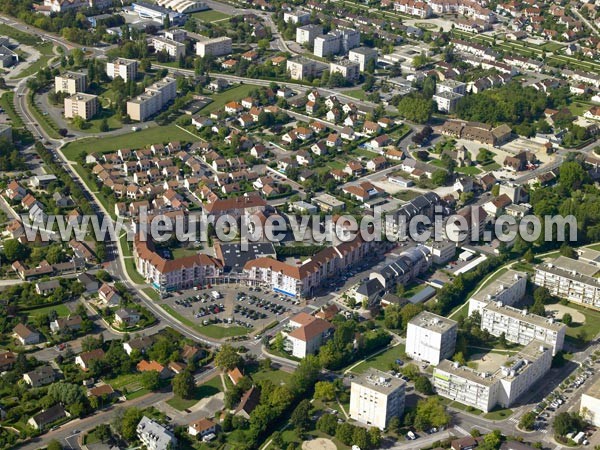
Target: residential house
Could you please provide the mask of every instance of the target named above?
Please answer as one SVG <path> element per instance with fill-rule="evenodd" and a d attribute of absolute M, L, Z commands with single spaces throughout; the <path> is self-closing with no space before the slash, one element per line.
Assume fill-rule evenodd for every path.
<path fill-rule="evenodd" d="M 87 352 L 83 352 L 78 355 L 75 360 L 75 363 L 80 366 L 82 370 L 87 371 L 90 365 L 93 361 L 104 359 L 105 353 L 101 348 L 95 349 Z"/>
<path fill-rule="evenodd" d="M 15 338 L 19 341 L 21 345 L 31 345 L 38 344 L 41 340 L 40 333 L 28 325 L 20 323 L 14 327 L 13 332 Z"/>

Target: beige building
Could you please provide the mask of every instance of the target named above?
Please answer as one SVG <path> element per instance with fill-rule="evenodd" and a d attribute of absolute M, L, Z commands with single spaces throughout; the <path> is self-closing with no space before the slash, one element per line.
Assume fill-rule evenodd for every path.
<path fill-rule="evenodd" d="M 85 92 L 87 85 L 87 76 L 85 73 L 77 72 L 66 72 L 65 74 L 59 75 L 55 77 L 55 92 L 65 92 L 69 94 L 74 94 L 80 92 Z"/>
<path fill-rule="evenodd" d="M 75 118 L 77 115 L 85 120 L 88 120 L 95 116 L 99 110 L 98 96 L 94 95 L 82 93 L 77 93 L 72 95 L 64 100 L 64 114 L 65 118 Z"/>
<path fill-rule="evenodd" d="M 140 121 L 144 121 L 149 117 L 161 110 L 167 103 L 176 97 L 176 88 L 177 84 L 175 79 L 170 77 L 167 77 L 146 88 L 144 93 L 137 97 L 127 102 L 127 112 L 132 120 Z"/>
<path fill-rule="evenodd" d="M 600 379 L 591 386 L 588 389 L 581 397 L 580 409 L 579 414 L 585 419 L 590 421 L 595 426 L 600 426 Z"/>
<path fill-rule="evenodd" d="M 303 80 L 316 75 L 316 62 L 305 58 L 299 58 L 295 60 L 288 60 L 286 68 L 288 73 L 290 74 L 290 78 L 296 80 Z"/>
<path fill-rule="evenodd" d="M 210 39 L 196 42 L 196 54 L 199 56 L 204 57 L 208 55 L 217 56 L 222 56 L 230 54 L 232 51 L 232 39 L 228 37 L 220 37 L 216 38 Z"/>
<path fill-rule="evenodd" d="M 388 374 L 374 369 L 371 369 L 362 375 L 352 380 L 351 387 L 351 393 L 349 413 L 351 418 L 363 424 L 376 427 L 382 430 L 387 427 L 390 420 L 394 417 L 399 417 L 403 414 L 405 405 L 405 381 L 392 377 Z"/>
<path fill-rule="evenodd" d="M 176 60 L 183 56 L 185 56 L 186 50 L 185 44 L 163 37 L 153 37 L 151 41 L 154 47 L 156 54 L 164 50 L 172 58 Z"/>
<path fill-rule="evenodd" d="M 346 80 L 353 82 L 359 79 L 360 71 L 360 67 L 359 63 L 348 60 L 342 60 L 330 63 L 330 74 L 338 73 L 342 75 Z"/>
<path fill-rule="evenodd" d="M 119 75 L 125 82 L 136 79 L 138 68 L 138 63 L 136 60 L 121 58 L 119 58 L 112 62 L 108 62 L 106 66 L 106 71 L 109 78 L 113 79 Z"/>

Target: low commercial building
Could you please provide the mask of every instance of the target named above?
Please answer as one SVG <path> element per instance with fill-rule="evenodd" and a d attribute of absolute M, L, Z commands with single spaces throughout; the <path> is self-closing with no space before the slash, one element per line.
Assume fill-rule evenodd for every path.
<path fill-rule="evenodd" d="M 157 0 L 157 4 L 162 7 L 170 9 L 182 14 L 187 14 L 195 12 L 202 11 L 209 9 L 206 3 L 200 1 L 192 0 Z"/>
<path fill-rule="evenodd" d="M 199 56 L 204 57 L 208 55 L 217 56 L 222 56 L 226 55 L 231 54 L 232 50 L 232 39 L 224 36 L 215 38 L 203 40 L 196 43 L 196 54 Z"/>
<path fill-rule="evenodd" d="M 85 120 L 88 120 L 94 117 L 99 111 L 99 104 L 98 97 L 95 95 L 81 93 L 77 93 L 64 99 L 64 114 L 65 118 L 74 118 L 78 116 Z"/>
<path fill-rule="evenodd" d="M 304 80 L 308 78 L 316 76 L 316 62 L 312 60 L 305 58 L 298 58 L 293 60 L 288 59 L 286 65 L 286 69 L 289 74 L 291 79 L 298 80 Z"/>
<path fill-rule="evenodd" d="M 161 80 L 146 88 L 144 93 L 137 97 L 127 102 L 127 112 L 131 119 L 142 122 L 162 109 L 165 105 L 176 97 L 177 81 L 171 77 L 166 77 Z"/>
<path fill-rule="evenodd" d="M 87 74 L 80 72 L 67 72 L 63 74 L 55 76 L 55 92 L 57 93 L 64 92 L 72 95 L 76 93 L 85 92 L 87 85 Z"/>
<path fill-rule="evenodd" d="M 349 412 L 351 418 L 365 425 L 377 427 L 382 430 L 386 428 L 392 418 L 402 416 L 405 405 L 405 382 L 375 369 L 371 369 L 362 375 L 353 379 L 351 385 L 351 392 Z"/>
<path fill-rule="evenodd" d="M 106 69 L 107 74 L 109 78 L 113 79 L 118 76 L 124 81 L 127 82 L 136 78 L 138 69 L 138 63 L 136 60 L 121 58 L 119 58 L 111 62 L 107 62 Z"/>
<path fill-rule="evenodd" d="M 348 56 L 349 60 L 359 64 L 360 71 L 365 71 L 366 66 L 368 62 L 372 60 L 377 61 L 378 54 L 377 49 L 373 48 L 365 47 L 359 47 L 350 50 Z"/>
<path fill-rule="evenodd" d="M 454 353 L 455 349 L 458 327 L 456 321 L 425 311 L 424 311 L 409 321 L 407 329 L 406 346 L 406 354 L 413 359 L 419 361 L 423 361 L 435 366 L 443 359 L 450 359 Z"/>
<path fill-rule="evenodd" d="M 166 18 L 168 17 L 171 24 L 178 24 L 185 21 L 185 16 L 177 11 L 160 6 L 156 4 L 148 3 L 139 1 L 132 4 L 132 10 L 139 15 L 140 19 L 149 19 L 161 24 L 163 24 Z"/>
<path fill-rule="evenodd" d="M 591 424 L 597 427 L 600 426 L 600 379 L 588 388 L 588 389 L 581 397 L 580 409 L 579 413 L 585 420 L 589 420 Z"/>
<path fill-rule="evenodd" d="M 527 273 L 515 271 L 511 269 L 503 273 L 493 281 L 480 290 L 469 299 L 469 316 L 475 311 L 480 311 L 486 305 L 491 302 L 500 302 L 504 305 L 513 306 L 524 297 L 527 285 Z"/>
<path fill-rule="evenodd" d="M 443 360 L 434 370 L 433 378 L 434 386 L 438 394 L 444 397 L 486 412 L 490 411 L 497 405 L 507 408 L 514 404 L 518 399 L 549 371 L 552 361 L 551 347 L 541 341 L 533 340 L 517 354 L 509 357 L 506 361 L 491 370 L 481 372 L 448 360 Z"/>
<path fill-rule="evenodd" d="M 145 416 L 143 416 L 137 426 L 136 431 L 138 438 L 147 449 L 148 450 L 166 450 L 170 448 L 175 448 L 177 444 L 177 440 L 172 432 L 164 427 L 164 426 Z"/>
<path fill-rule="evenodd" d="M 533 281 L 535 285 L 546 288 L 554 295 L 568 300 L 575 303 L 594 308 L 600 308 L 600 282 L 596 276 L 600 268 L 593 263 L 561 256 L 552 261 L 536 266 Z"/>
<path fill-rule="evenodd" d="M 360 67 L 359 63 L 353 62 L 349 60 L 342 60 L 330 63 L 330 74 L 338 73 L 342 75 L 347 81 L 353 82 L 357 81 L 360 75 Z"/>
<path fill-rule="evenodd" d="M 492 335 L 497 337 L 504 334 L 507 341 L 525 345 L 534 340 L 537 340 L 551 346 L 553 355 L 562 349 L 564 342 L 566 327 L 565 325 L 544 317 L 528 313 L 526 309 L 520 310 L 510 306 L 505 306 L 499 301 L 489 303 L 481 309 L 481 329 L 486 330 Z"/>
<path fill-rule="evenodd" d="M 327 212 L 336 212 L 345 209 L 345 203 L 339 200 L 333 196 L 329 194 L 322 194 L 318 196 L 313 197 L 312 202 L 319 207 L 322 211 Z"/>

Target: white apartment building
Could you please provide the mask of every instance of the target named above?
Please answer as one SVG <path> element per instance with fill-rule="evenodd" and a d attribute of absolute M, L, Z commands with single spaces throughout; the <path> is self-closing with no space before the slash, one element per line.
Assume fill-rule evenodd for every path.
<path fill-rule="evenodd" d="M 86 8 L 96 8 L 100 10 L 112 6 L 112 0 L 44 0 L 43 6 L 47 8 L 54 13 L 62 13 L 66 11 L 71 10 Z"/>
<path fill-rule="evenodd" d="M 365 47 L 359 47 L 350 50 L 348 56 L 349 60 L 359 64 L 360 71 L 365 71 L 366 64 L 371 60 L 375 60 L 376 62 L 378 56 L 377 49 L 373 48 Z"/>
<path fill-rule="evenodd" d="M 291 79 L 298 80 L 303 80 L 316 75 L 316 62 L 305 58 L 300 58 L 293 60 L 287 60 L 286 69 L 289 74 Z"/>
<path fill-rule="evenodd" d="M 284 12 L 283 19 L 285 23 L 292 23 L 302 25 L 309 24 L 311 14 L 309 12 L 301 10 L 297 10 L 290 12 Z"/>
<path fill-rule="evenodd" d="M 228 37 L 218 37 L 216 38 L 208 39 L 196 42 L 196 54 L 199 56 L 204 57 L 208 55 L 217 56 L 222 56 L 230 54 L 232 51 L 232 39 Z"/>
<path fill-rule="evenodd" d="M 138 63 L 136 60 L 121 58 L 119 58 L 111 62 L 107 62 L 106 69 L 107 74 L 109 78 L 113 79 L 118 76 L 124 81 L 127 82 L 136 78 L 138 69 Z"/>
<path fill-rule="evenodd" d="M 377 427 L 382 430 L 387 427 L 390 420 L 394 417 L 399 417 L 403 414 L 405 405 L 405 382 L 375 369 L 371 369 L 359 377 L 352 380 L 351 387 L 351 393 L 349 413 L 351 418 L 365 425 Z"/>
<path fill-rule="evenodd" d="M 323 29 L 322 25 L 312 24 L 303 26 L 296 28 L 296 42 L 300 44 L 307 44 L 312 45 L 316 37 L 323 35 Z"/>
<path fill-rule="evenodd" d="M 343 30 L 336 30 L 324 35 L 316 37 L 314 41 L 314 55 L 321 57 L 325 57 L 340 53 L 346 53 L 360 45 L 360 32 L 356 30 L 345 29 Z"/>
<path fill-rule="evenodd" d="M 136 430 L 138 438 L 147 449 L 148 450 L 166 450 L 170 448 L 175 448 L 177 441 L 173 433 L 160 424 L 145 416 L 143 416 L 137 426 Z"/>
<path fill-rule="evenodd" d="M 64 99 L 64 114 L 65 118 L 73 118 L 78 116 L 87 121 L 97 114 L 99 107 L 98 97 L 94 95 L 82 93 L 77 93 Z"/>
<path fill-rule="evenodd" d="M 456 322 L 450 319 L 426 311 L 425 310 L 409 321 L 407 329 L 406 346 L 406 353 L 409 357 L 418 361 L 423 361 L 435 366 L 443 359 L 449 359 L 453 356 L 455 349 L 458 327 Z"/>
<path fill-rule="evenodd" d="M 331 334 L 333 327 L 328 321 L 321 319 L 305 313 L 300 313 L 290 319 L 290 325 L 295 328 L 287 335 L 286 342 L 286 350 L 290 352 L 294 357 L 303 358 L 310 354 L 315 354 L 325 341 Z"/>
<path fill-rule="evenodd" d="M 579 412 L 583 418 L 590 421 L 595 427 L 600 426 L 600 379 L 588 388 L 588 389 L 581 397 L 580 410 Z"/>
<path fill-rule="evenodd" d="M 330 74 L 338 73 L 342 75 L 347 81 L 353 82 L 357 81 L 360 75 L 360 68 L 359 64 L 348 60 L 342 60 L 330 63 Z"/>
<path fill-rule="evenodd" d="M 549 371 L 552 361 L 552 354 L 550 346 L 535 340 L 530 343 L 517 354 L 507 358 L 505 362 L 489 371 L 481 372 L 448 360 L 444 360 L 434 369 L 433 378 L 434 386 L 438 394 L 444 397 L 481 410 L 488 413 L 497 405 L 507 408 L 514 404 L 517 399 Z"/>
<path fill-rule="evenodd" d="M 170 77 L 166 77 L 161 80 L 146 88 L 144 94 L 132 99 L 127 102 L 127 112 L 132 120 L 140 121 L 144 121 L 149 117 L 161 110 L 165 105 L 176 97 L 177 84 L 176 79 Z"/>
<path fill-rule="evenodd" d="M 452 92 L 438 92 L 432 97 L 437 106 L 438 112 L 453 113 L 455 110 L 459 100 L 464 96 L 458 93 Z"/>
<path fill-rule="evenodd" d="M 152 37 L 151 42 L 154 48 L 156 53 L 164 51 L 172 58 L 176 60 L 185 55 L 186 51 L 186 47 L 185 44 L 166 38 L 167 37 L 155 36 L 157 37 Z"/>
<path fill-rule="evenodd" d="M 74 94 L 80 92 L 85 92 L 87 85 L 87 76 L 85 73 L 77 72 L 67 72 L 61 75 L 57 75 L 55 78 L 55 93 L 64 92 L 70 94 Z"/>
<path fill-rule="evenodd" d="M 481 312 L 481 309 L 490 302 L 501 302 L 505 305 L 510 306 L 514 305 L 524 297 L 527 284 L 527 277 L 526 273 L 512 270 L 508 270 L 493 281 L 493 282 L 481 289 L 469 299 L 469 316 L 476 310 Z"/>
<path fill-rule="evenodd" d="M 459 94 L 464 95 L 466 94 L 466 84 L 452 79 L 447 79 L 436 84 L 436 92 L 439 93 L 446 92 L 450 92 Z"/>
<path fill-rule="evenodd" d="M 448 240 L 437 241 L 433 241 L 425 245 L 429 250 L 431 254 L 433 264 L 445 264 L 455 258 L 457 248 L 456 243 Z"/>
<path fill-rule="evenodd" d="M 528 313 L 526 309 L 520 310 L 510 306 L 505 306 L 500 302 L 490 302 L 481 309 L 481 329 L 486 330 L 494 336 L 499 336 L 504 333 L 507 341 L 517 343 L 522 345 L 526 345 L 533 340 L 537 340 L 551 346 L 553 355 L 562 349 L 566 330 L 565 325 L 544 317 Z"/>
<path fill-rule="evenodd" d="M 537 286 L 545 287 L 554 295 L 585 306 L 600 308 L 600 281 L 596 276 L 599 270 L 596 265 L 586 261 L 576 260 L 561 256 L 550 262 L 541 264 L 536 267 L 533 281 Z"/>

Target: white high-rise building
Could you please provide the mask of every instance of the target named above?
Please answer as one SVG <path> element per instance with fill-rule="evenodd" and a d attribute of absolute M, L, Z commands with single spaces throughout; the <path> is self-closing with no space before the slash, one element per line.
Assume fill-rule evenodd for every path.
<path fill-rule="evenodd" d="M 112 62 L 107 62 L 106 71 L 109 78 L 113 79 L 118 76 L 126 82 L 130 80 L 135 80 L 137 75 L 138 67 L 138 63 L 136 60 L 121 58 L 119 58 Z"/>
<path fill-rule="evenodd" d="M 487 412 L 491 410 L 497 405 L 506 408 L 512 405 L 539 380 L 549 371 L 552 363 L 552 356 L 551 347 L 541 341 L 533 340 L 517 354 L 509 357 L 501 364 L 485 371 L 479 371 L 445 359 L 434 369 L 433 378 L 434 386 L 438 394 L 444 397 Z"/>
<path fill-rule="evenodd" d="M 596 427 L 600 426 L 600 379 L 588 388 L 588 389 L 581 397 L 580 409 L 579 413 L 585 420 L 589 420 Z"/>
<path fill-rule="evenodd" d="M 330 55 L 334 55 L 340 53 L 346 53 L 360 45 L 360 32 L 356 30 L 345 29 L 343 30 L 336 30 L 324 35 L 316 37 L 314 41 L 314 55 L 321 57 L 326 57 Z"/>
<path fill-rule="evenodd" d="M 175 78 L 170 77 L 166 77 L 161 80 L 146 88 L 145 93 L 127 102 L 127 112 L 132 120 L 141 121 L 145 120 L 162 109 L 169 101 L 173 100 L 176 96 L 177 83 Z"/>
<path fill-rule="evenodd" d="M 316 62 L 312 60 L 305 58 L 300 58 L 293 60 L 287 60 L 286 67 L 291 79 L 298 80 L 303 80 L 316 75 Z"/>
<path fill-rule="evenodd" d="M 423 311 L 411 320 L 408 324 L 406 342 L 406 354 L 411 358 L 420 361 L 425 361 L 432 365 L 437 365 L 441 360 L 451 358 L 454 353 L 455 349 L 457 334 L 457 322 L 447 318 L 433 314 L 427 311 Z"/>
<path fill-rule="evenodd" d="M 525 294 L 527 283 L 527 273 L 509 270 L 502 274 L 491 283 L 480 290 L 469 299 L 469 316 L 475 311 L 480 311 L 484 306 L 490 302 L 495 302 L 500 301 L 505 305 L 512 306 L 522 299 Z"/>
<path fill-rule="evenodd" d="M 232 39 L 224 36 L 215 38 L 203 40 L 196 43 L 196 54 L 199 56 L 204 57 L 208 55 L 217 56 L 222 56 L 230 54 L 232 51 Z"/>
<path fill-rule="evenodd" d="M 352 380 L 351 387 L 351 392 L 349 413 L 351 418 L 366 425 L 377 427 L 383 430 L 388 424 L 392 417 L 399 417 L 403 414 L 405 403 L 405 382 L 375 369 L 371 369 L 361 376 Z"/>
<path fill-rule="evenodd" d="M 323 35 L 323 28 L 321 25 L 313 24 L 303 26 L 296 28 L 296 42 L 300 44 L 307 44 L 312 45 L 316 37 Z"/>
<path fill-rule="evenodd" d="M 360 71 L 359 64 L 348 60 L 341 60 L 330 63 L 330 74 L 338 73 L 342 75 L 346 80 L 353 82 L 357 81 L 360 75 Z"/>
<path fill-rule="evenodd" d="M 361 71 L 365 71 L 366 64 L 371 60 L 377 61 L 378 54 L 377 49 L 373 48 L 365 47 L 359 47 L 350 50 L 348 56 L 349 60 L 358 63 Z"/>
<path fill-rule="evenodd" d="M 85 92 L 87 85 L 87 74 L 80 72 L 67 72 L 59 76 L 58 74 L 55 78 L 55 93 L 64 92 L 72 95 L 79 92 Z"/>

